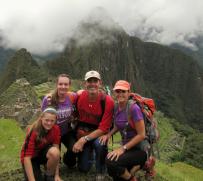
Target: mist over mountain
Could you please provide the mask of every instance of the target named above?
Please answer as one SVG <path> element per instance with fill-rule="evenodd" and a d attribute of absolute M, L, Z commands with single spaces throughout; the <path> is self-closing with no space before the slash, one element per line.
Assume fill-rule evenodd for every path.
<path fill-rule="evenodd" d="M 172 44 L 170 47 L 181 50 L 182 51 L 186 54 L 191 56 L 197 61 L 199 65 L 203 68 L 203 37 L 197 37 L 199 38 L 195 38 L 193 41 L 193 42 L 196 46 L 196 49 L 191 49 L 183 46 L 179 44 Z"/>
<path fill-rule="evenodd" d="M 66 39 L 66 46 L 62 52 L 51 60 L 45 62 L 42 68 L 25 49 L 21 49 L 9 62 L 0 82 L 1 87 L 0 91 L 4 90 L 17 78 L 24 77 L 33 85 L 47 80 L 47 73 L 51 76 L 56 76 L 62 73 L 68 73 L 72 78 L 79 79 L 83 79 L 85 72 L 91 69 L 97 70 L 101 73 L 104 83 L 112 87 L 117 79 L 125 79 L 131 82 L 133 91 L 140 93 L 145 96 L 153 97 L 157 103 L 157 107 L 168 116 L 176 119 L 182 122 L 186 122 L 195 128 L 203 130 L 203 93 L 202 70 L 198 65 L 196 61 L 189 56 L 177 50 L 156 43 L 144 42 L 138 38 L 128 35 L 120 25 L 113 20 L 103 8 L 99 8 L 91 13 L 92 16 L 88 16 L 79 24 L 70 38 Z"/>
<path fill-rule="evenodd" d="M 131 82 L 133 90 L 146 96 L 149 96 L 155 98 L 158 108 L 164 112 L 167 116 L 176 118 L 180 121 L 185 122 L 198 129 L 203 130 L 203 85 L 201 71 L 202 71 L 195 60 L 181 52 L 155 43 L 144 42 L 137 38 L 128 35 L 125 31 L 120 28 L 113 30 L 107 30 L 99 23 L 83 23 L 80 27 L 80 34 L 84 31 L 84 36 L 80 36 L 80 38 L 73 38 L 67 45 L 60 57 L 52 61 L 47 62 L 45 67 L 48 69 L 49 73 L 55 76 L 63 72 L 70 74 L 74 78 L 83 78 L 85 72 L 91 69 L 98 70 L 102 75 L 104 83 L 110 85 L 111 88 L 117 79 L 125 79 Z M 98 39 L 94 38 L 82 44 L 80 43 L 86 33 L 90 38 L 93 33 L 100 35 Z"/>

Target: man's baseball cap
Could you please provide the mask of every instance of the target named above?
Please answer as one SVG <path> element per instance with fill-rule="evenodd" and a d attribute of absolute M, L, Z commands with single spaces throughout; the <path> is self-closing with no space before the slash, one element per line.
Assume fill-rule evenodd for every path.
<path fill-rule="evenodd" d="M 100 80 L 101 80 L 101 76 L 100 75 L 97 71 L 93 70 L 89 71 L 85 74 L 85 81 L 89 79 L 90 78 L 96 78 Z"/>

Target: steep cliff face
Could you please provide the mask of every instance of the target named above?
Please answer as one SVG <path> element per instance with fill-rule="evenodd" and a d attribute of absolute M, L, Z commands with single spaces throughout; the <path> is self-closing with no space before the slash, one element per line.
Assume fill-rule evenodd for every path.
<path fill-rule="evenodd" d="M 9 49 L 5 49 L 1 47 L 0 48 L 0 73 L 2 73 L 2 72 L 5 68 L 6 65 L 8 61 L 14 53 L 14 50 Z"/>
<path fill-rule="evenodd" d="M 190 57 L 185 55 L 177 50 L 170 49 L 170 48 L 153 43 L 145 43 L 138 39 L 137 38 L 128 36 L 123 30 L 118 28 L 113 31 L 111 30 L 106 30 L 97 24 L 93 24 L 92 26 L 86 26 L 85 31 L 90 34 L 93 30 L 103 38 L 96 39 L 96 38 L 81 45 L 81 39 L 75 38 L 69 43 L 60 57 L 53 61 L 46 63 L 50 73 L 54 75 L 64 72 L 68 73 L 74 78 L 83 78 L 85 72 L 91 69 L 98 70 L 102 75 L 104 83 L 111 86 L 119 79 L 125 79 L 131 82 L 133 90 L 146 96 L 154 97 L 159 108 L 168 116 L 177 118 L 180 121 L 186 122 L 193 126 L 203 130 L 203 103 L 202 78 L 200 74 L 200 70 L 196 62 Z"/>
<path fill-rule="evenodd" d="M 47 80 L 47 75 L 44 70 L 43 71 L 40 67 L 32 57 L 30 53 L 25 50 L 27 49 L 22 49 L 18 51 L 14 54 L 14 55 L 9 61 L 0 79 L 0 94 L 5 90 L 17 79 L 22 78 L 26 78 L 30 83 L 34 85 Z"/>
<path fill-rule="evenodd" d="M 145 51 L 143 59 L 145 64 L 142 66 L 142 70 L 145 82 L 151 90 L 152 94 L 155 98 L 159 108 L 167 115 L 171 117 L 174 117 L 181 121 L 185 121 L 194 127 L 199 128 L 203 131 L 203 91 L 202 87 L 203 83 L 202 78 L 200 73 L 201 71 L 196 62 L 188 56 L 178 51 L 165 47 L 155 44 L 149 43 L 145 43 L 144 46 Z"/>

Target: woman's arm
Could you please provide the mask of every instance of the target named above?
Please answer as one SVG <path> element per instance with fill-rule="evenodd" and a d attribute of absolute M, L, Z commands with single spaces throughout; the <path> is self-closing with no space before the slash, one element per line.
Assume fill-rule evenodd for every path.
<path fill-rule="evenodd" d="M 122 146 L 125 147 L 126 147 L 128 151 L 130 149 L 140 142 L 145 139 L 145 127 L 144 120 L 139 120 L 141 121 L 138 121 L 134 123 L 135 125 L 135 129 L 137 133 L 138 134 L 134 136 L 129 142 Z"/>
<path fill-rule="evenodd" d="M 100 143 L 103 145 L 107 144 L 107 143 L 112 135 L 114 135 L 118 130 L 118 129 L 115 124 L 113 128 L 111 131 L 104 135 L 99 138 Z"/>
<path fill-rule="evenodd" d="M 113 151 L 108 154 L 107 157 L 108 159 L 115 160 L 117 161 L 120 156 L 121 155 L 125 153 L 125 151 L 130 149 L 143 140 L 144 140 L 145 136 L 145 129 L 144 120 L 140 120 L 140 121 L 135 122 L 135 127 L 137 134 L 138 135 L 136 135 L 128 142 L 124 145 Z"/>
<path fill-rule="evenodd" d="M 25 171 L 29 181 L 35 181 L 34 172 L 33 174 L 33 169 L 31 161 L 31 157 L 24 157 L 24 165 Z"/>

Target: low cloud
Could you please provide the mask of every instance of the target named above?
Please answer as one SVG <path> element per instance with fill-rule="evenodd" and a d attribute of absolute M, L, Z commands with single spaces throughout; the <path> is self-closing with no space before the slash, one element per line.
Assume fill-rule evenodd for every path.
<path fill-rule="evenodd" d="M 58 52 L 62 51 L 68 40 L 75 35 L 79 22 L 89 19 L 100 19 L 103 24 L 109 28 L 114 28 L 114 22 L 123 28 L 128 34 L 137 36 L 145 41 L 152 41 L 167 45 L 174 43 L 178 43 L 194 50 L 198 48 L 195 40 L 203 36 L 203 13 L 202 9 L 203 5 L 203 1 L 197 0 L 195 2 L 191 0 L 173 0 L 169 1 L 165 0 L 153 0 L 149 1 L 133 0 L 84 0 L 77 0 L 73 1 L 61 0 L 44 0 L 42 1 L 26 0 L 11 1 L 13 0 L 0 1 L 0 45 L 9 48 L 18 49 L 23 47 L 27 49 L 31 52 L 40 55 L 45 55 L 54 52 Z M 84 42 L 88 41 L 93 36 L 87 35 L 84 39 L 83 37 Z M 102 15 L 100 7 L 104 8 L 107 13 L 103 14 Z M 93 33 L 95 38 L 102 38 Z"/>

